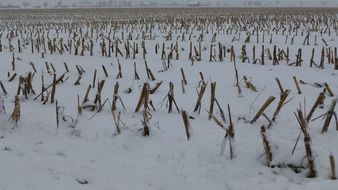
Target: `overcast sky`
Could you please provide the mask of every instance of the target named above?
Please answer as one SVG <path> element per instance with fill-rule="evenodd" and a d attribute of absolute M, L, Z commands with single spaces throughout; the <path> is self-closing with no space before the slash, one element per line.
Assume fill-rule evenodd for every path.
<path fill-rule="evenodd" d="M 262 2 L 262 4 L 266 3 L 267 4 L 275 4 L 276 1 L 280 1 L 280 5 L 289 5 L 291 6 L 295 4 L 299 4 L 301 2 L 305 5 L 309 5 L 314 6 L 318 5 L 323 5 L 323 1 L 325 1 L 326 5 L 333 5 L 338 6 L 338 0 L 127 0 L 125 1 L 130 1 L 136 4 L 137 4 L 142 1 L 146 3 L 152 2 L 156 2 L 160 4 L 167 3 L 177 2 L 184 3 L 200 1 L 201 2 L 207 2 L 214 3 L 219 2 L 223 3 L 227 2 L 229 4 L 241 4 L 244 2 L 254 1 L 258 1 Z M 54 5 L 60 0 L 0 0 L 1 5 L 9 4 L 18 5 L 22 5 L 22 2 L 24 1 L 28 2 L 32 5 L 42 4 L 43 2 L 47 2 L 51 5 Z M 69 5 L 73 3 L 78 3 L 82 0 L 61 0 L 64 4 Z M 90 1 L 95 3 L 101 1 L 109 1 L 107 0 L 83 0 L 86 1 Z M 112 0 L 115 1 L 122 1 L 120 0 Z"/>

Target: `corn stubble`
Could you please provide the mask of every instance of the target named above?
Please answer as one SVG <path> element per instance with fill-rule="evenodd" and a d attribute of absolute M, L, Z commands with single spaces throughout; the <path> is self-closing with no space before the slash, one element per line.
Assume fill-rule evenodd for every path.
<path fill-rule="evenodd" d="M 117 135 L 122 133 L 122 128 L 126 126 L 121 118 L 124 114 L 128 114 L 120 92 L 120 80 L 126 80 L 130 73 L 134 81 L 143 81 L 142 72 L 144 72 L 147 80 L 155 82 L 154 86 L 145 81 L 134 112 L 140 113 L 143 136 L 150 136 L 152 114 L 150 109 L 156 112 L 155 107 L 150 99 L 150 95 L 155 97 L 169 83 L 169 89 L 165 98 L 168 114 L 177 111 L 181 115 L 187 140 L 191 140 L 192 130 L 190 123 L 191 116 L 183 109 L 179 109 L 176 100 L 180 101 L 181 97 L 174 94 L 174 82 L 162 80 L 155 76 L 150 64 L 148 65 L 147 58 L 150 51 L 154 50 L 156 56 L 161 58 L 163 69 L 158 72 L 165 72 L 175 69 L 175 60 L 184 60 L 183 51 L 188 51 L 188 60 L 192 67 L 198 64 L 206 57 L 210 64 L 223 64 L 228 62 L 232 63 L 235 79 L 235 87 L 239 98 L 243 96 L 242 86 L 255 93 L 259 90 L 252 80 L 238 70 L 248 64 L 257 65 L 283 65 L 302 68 L 307 64 L 315 69 L 326 69 L 331 65 L 338 71 L 337 48 L 330 47 L 331 43 L 323 38 L 323 34 L 332 36 L 330 29 L 324 21 L 331 18 L 329 14 L 323 14 L 324 20 L 314 17 L 302 16 L 298 13 L 291 18 L 262 9 L 262 15 L 271 15 L 280 26 L 272 29 L 273 25 L 255 14 L 249 16 L 236 13 L 230 11 L 228 17 L 219 17 L 216 13 L 192 19 L 193 14 L 186 17 L 174 19 L 176 15 L 159 17 L 152 13 L 147 13 L 149 18 L 140 19 L 130 16 L 124 21 L 118 19 L 113 22 L 75 20 L 77 26 L 69 29 L 68 38 L 59 36 L 65 28 L 61 27 L 56 33 L 56 37 L 50 35 L 51 29 L 43 27 L 43 35 L 27 27 L 25 33 L 37 34 L 24 37 L 22 29 L 9 32 L 7 38 L 9 47 L 5 47 L 0 38 L 0 52 L 6 50 L 10 52 L 11 59 L 8 64 L 10 69 L 4 82 L 0 81 L 0 114 L 5 114 L 4 100 L 2 95 L 10 95 L 4 85 L 18 83 L 13 110 L 9 120 L 17 124 L 21 117 L 20 102 L 20 95 L 28 100 L 32 95 L 36 95 L 34 101 L 38 100 L 45 105 L 49 102 L 55 105 L 57 129 L 60 125 L 59 104 L 57 97 L 60 83 L 65 83 L 72 73 L 77 73 L 72 84 L 76 87 L 88 85 L 81 103 L 79 93 L 74 102 L 78 115 L 82 117 L 87 110 L 101 112 L 107 102 L 111 103 L 110 111 L 112 115 Z M 63 62 L 63 74 L 55 63 L 44 62 L 41 77 L 41 91 L 37 96 L 33 87 L 35 74 L 39 65 L 31 62 L 29 72 L 22 76 L 18 70 L 20 66 L 18 59 L 27 48 L 33 54 L 40 53 L 43 60 L 50 55 L 93 56 L 98 53 L 101 57 L 115 58 L 117 63 L 117 71 L 113 73 L 107 65 L 102 64 L 95 68 L 90 84 L 86 84 L 86 72 L 83 65 L 77 65 L 73 69 Z M 295 115 L 301 130 L 298 136 L 292 155 L 301 136 L 303 134 L 308 172 L 307 176 L 312 178 L 318 175 L 312 150 L 308 125 L 312 120 L 317 108 L 325 109 L 324 102 L 327 96 L 334 99 L 326 112 L 322 115 L 324 122 L 321 130 L 322 134 L 330 132 L 329 128 L 332 120 L 336 119 L 336 127 L 338 131 L 338 124 L 335 110 L 337 102 L 334 91 L 334 84 L 328 85 L 330 81 L 311 85 L 316 88 L 323 88 L 308 114 L 299 109 Z M 206 81 L 202 71 L 198 75 L 200 79 L 197 89 L 197 97 L 193 112 L 197 112 L 202 117 L 201 110 L 205 91 L 210 85 L 210 97 L 208 111 L 208 119 L 213 121 L 226 132 L 221 146 L 221 154 L 224 155 L 226 143 L 229 142 L 230 159 L 234 159 L 236 155 L 234 121 L 228 104 L 228 119 L 216 97 L 216 83 L 211 79 Z M 273 123 L 277 123 L 282 109 L 288 111 L 285 105 L 294 98 L 289 99 L 291 92 L 290 88 L 283 88 L 281 81 L 275 78 L 280 93 L 280 97 L 271 119 L 267 112 L 276 98 L 272 95 L 268 98 L 251 120 L 245 120 L 253 126 L 263 116 L 270 124 L 260 127 L 260 131 L 267 165 L 273 167 L 272 160 L 277 161 L 278 157 L 272 154 L 272 147 L 268 135 L 268 131 Z M 314 18 L 314 22 L 303 21 L 310 27 L 322 27 L 321 36 L 313 36 L 311 31 L 301 31 L 298 27 L 291 24 L 288 29 L 284 25 L 285 19 L 290 19 L 291 23 L 298 24 L 299 20 L 310 20 Z M 311 50 L 310 62 L 305 63 L 307 48 L 298 48 L 296 52 L 286 46 L 295 44 L 302 35 L 303 46 L 316 45 Z M 182 94 L 188 94 L 187 88 L 194 82 L 189 80 L 188 84 L 186 69 L 180 68 L 180 79 L 178 85 L 181 85 Z M 305 95 L 305 82 L 295 75 L 292 79 L 295 87 L 296 96 Z M 113 95 L 102 101 L 102 92 L 110 87 L 104 83 L 112 78 L 117 80 L 113 88 Z M 163 42 L 156 42 L 155 47 L 149 49 L 149 41 L 154 41 L 158 35 L 155 31 L 155 24 L 159 24 L 158 28 L 164 35 Z M 331 179 L 337 179 L 334 155 L 330 154 L 329 158 L 331 169 Z M 227 44 L 218 39 L 222 33 L 232 37 L 231 43 Z M 133 70 L 127 72 L 124 60 L 134 61 Z M 141 59 L 145 69 L 138 72 L 136 60 Z M 282 35 L 285 44 L 281 45 L 276 44 L 277 35 Z M 46 86 L 45 81 L 47 77 L 52 77 L 52 83 Z M 92 89 L 96 91 L 93 102 L 90 102 Z M 86 33 L 81 26 L 81 22 L 88 24 Z M 249 30 L 243 26 L 251 28 L 244 36 L 240 31 Z M 124 112 L 119 111 L 118 102 L 122 107 Z M 184 41 L 188 46 L 188 50 L 184 50 Z M 133 93 L 132 87 L 128 89 L 128 94 Z M 223 27 L 220 23 L 228 23 L 227 27 Z M 94 50 L 95 45 L 99 45 L 98 51 Z M 132 32 L 139 32 L 135 37 Z M 318 45 L 323 46 L 318 51 Z M 235 47 L 235 42 L 240 47 Z"/>

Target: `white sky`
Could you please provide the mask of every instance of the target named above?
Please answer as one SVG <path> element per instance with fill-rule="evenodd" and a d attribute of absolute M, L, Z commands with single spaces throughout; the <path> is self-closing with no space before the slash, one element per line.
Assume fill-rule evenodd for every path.
<path fill-rule="evenodd" d="M 279 1 L 281 5 L 289 5 L 291 6 L 297 4 L 301 1 L 303 2 L 303 5 L 310 5 L 314 6 L 319 5 L 317 6 L 322 5 L 322 2 L 325 1 L 327 6 L 328 5 L 334 5 L 338 6 L 338 0 L 127 0 L 125 1 L 130 1 L 135 3 L 139 3 L 141 1 L 146 2 L 144 3 L 151 2 L 156 2 L 160 4 L 167 3 L 178 2 L 182 3 L 186 3 L 191 1 L 196 2 L 194 1 L 207 2 L 214 3 L 219 2 L 223 3 L 226 2 L 230 4 L 241 4 L 244 2 L 253 1 L 251 2 L 258 1 L 262 2 L 262 4 L 273 4 L 277 1 Z M 60 0 L 0 0 L 0 3 L 4 5 L 7 4 L 19 4 L 21 5 L 23 1 L 29 2 L 30 4 L 34 5 L 38 4 L 42 4 L 43 2 L 47 2 L 52 5 L 54 5 Z M 69 5 L 71 4 L 80 2 L 82 0 L 62 0 L 64 5 L 65 4 Z M 95 2 L 104 1 L 109 1 L 107 0 L 84 0 L 87 1 Z M 122 1 L 120 0 L 112 0 L 115 1 Z"/>

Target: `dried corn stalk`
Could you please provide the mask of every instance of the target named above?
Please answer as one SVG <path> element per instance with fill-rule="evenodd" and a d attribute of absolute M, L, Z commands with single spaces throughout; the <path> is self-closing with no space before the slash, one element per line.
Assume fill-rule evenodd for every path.
<path fill-rule="evenodd" d="M 262 137 L 264 150 L 267 163 L 267 167 L 268 166 L 270 167 L 272 160 L 272 154 L 270 144 L 268 140 L 266 135 L 266 131 L 265 126 L 262 126 L 261 129 L 261 135 Z"/>
<path fill-rule="evenodd" d="M 331 104 L 330 108 L 326 115 L 326 119 L 325 119 L 323 127 L 321 132 L 323 133 L 327 132 L 332 118 L 334 114 L 334 110 L 337 103 L 337 99 L 334 99 Z"/>
<path fill-rule="evenodd" d="M 191 129 L 189 120 L 189 116 L 187 112 L 183 110 L 182 111 L 181 113 L 183 120 L 186 133 L 187 139 L 188 141 L 191 137 Z"/>
<path fill-rule="evenodd" d="M 248 80 L 246 76 L 244 74 L 243 78 L 247 88 L 255 92 L 257 92 L 257 90 L 255 86 L 252 82 Z"/>
<path fill-rule="evenodd" d="M 0 87 L 4 94 L 7 95 L 8 94 L 1 80 L 0 83 Z"/>
<path fill-rule="evenodd" d="M 115 124 L 116 130 L 119 135 L 121 132 L 120 121 L 119 123 L 120 119 L 120 114 L 121 112 L 118 113 L 118 116 L 117 116 L 116 115 L 114 111 L 112 113 L 114 122 Z M 118 117 L 119 118 L 115 118 L 117 117 Z"/>
<path fill-rule="evenodd" d="M 148 115 L 148 111 L 147 110 L 143 110 L 143 119 L 142 123 L 143 127 L 143 136 L 148 136 L 150 135 L 149 126 L 150 126 L 149 121 L 150 119 Z"/>
<path fill-rule="evenodd" d="M 331 178 L 332 180 L 336 180 L 337 179 L 336 172 L 335 159 L 333 155 L 331 154 L 329 158 L 330 159 L 331 173 Z"/>
<path fill-rule="evenodd" d="M 323 104 L 324 100 L 325 100 L 325 96 L 323 92 L 321 92 L 317 98 L 315 102 L 308 115 L 307 116 L 306 121 L 309 122 L 314 112 L 319 105 Z"/>
<path fill-rule="evenodd" d="M 134 61 L 134 80 L 139 80 L 140 78 L 137 72 L 136 64 Z"/>
<path fill-rule="evenodd" d="M 55 82 L 54 79 L 52 84 L 51 84 L 47 87 L 42 90 L 40 94 L 35 97 L 34 100 L 37 100 L 42 94 L 43 96 L 43 93 L 49 89 L 51 87 L 55 85 L 55 86 L 61 82 L 65 81 L 64 80 L 64 76 L 65 78 L 66 73 L 65 73 L 59 77 Z M 55 91 L 55 88 L 54 89 Z"/>
<path fill-rule="evenodd" d="M 60 110 L 60 107 L 58 106 L 58 102 L 56 99 L 55 104 L 55 106 L 56 110 L 55 108 L 56 112 L 56 124 L 57 128 L 59 128 L 59 124 L 60 120 L 59 121 L 60 112 L 59 114 Z"/>
<path fill-rule="evenodd" d="M 216 82 L 212 82 L 211 85 L 211 93 L 210 100 L 209 115 L 209 121 L 211 118 L 211 116 L 213 113 L 215 98 Z"/>
<path fill-rule="evenodd" d="M 293 75 L 293 79 L 297 89 L 299 95 L 300 94 L 302 93 L 300 88 L 299 83 L 296 77 L 294 76 Z"/>
<path fill-rule="evenodd" d="M 278 78 L 275 78 L 276 81 L 281 93 L 281 95 L 284 91 L 280 81 Z"/>
<path fill-rule="evenodd" d="M 331 98 L 332 96 L 333 98 L 334 94 L 329 86 L 325 81 L 324 84 L 325 88 Z"/>
<path fill-rule="evenodd" d="M 182 84 L 187 85 L 187 82 L 185 74 L 183 68 L 180 69 L 182 77 L 182 82 L 183 80 Z"/>
<path fill-rule="evenodd" d="M 14 121 L 17 125 L 18 120 L 19 121 L 21 113 L 20 108 L 20 103 L 19 96 L 15 96 L 15 104 L 14 109 L 9 119 L 9 120 Z"/>
<path fill-rule="evenodd" d="M 17 74 L 18 73 L 15 73 L 9 78 L 8 82 L 11 82 L 16 78 Z"/>
<path fill-rule="evenodd" d="M 117 100 L 119 100 L 121 104 L 125 111 L 126 109 L 123 102 L 121 97 L 120 96 L 118 92 L 119 90 L 119 85 L 118 80 L 115 85 L 114 90 L 112 105 L 111 111 L 114 112 L 116 109 Z"/>
<path fill-rule="evenodd" d="M 230 159 L 233 159 L 235 156 L 235 143 L 234 145 L 235 138 L 234 140 L 235 136 L 234 127 L 232 120 L 231 112 L 230 110 L 230 106 L 228 103 L 228 107 L 229 119 L 230 123 L 228 128 L 227 131 L 229 143 L 230 149 Z M 226 134 L 225 136 L 227 136 Z"/>
<path fill-rule="evenodd" d="M 312 154 L 311 143 L 311 139 L 307 129 L 307 123 L 308 123 L 305 118 L 303 113 L 299 108 L 297 111 L 297 114 L 295 113 L 297 120 L 300 126 L 302 133 L 303 131 L 305 149 L 306 153 L 306 157 L 308 161 L 308 164 L 309 172 L 307 176 L 311 178 L 316 177 L 317 175 L 317 171 L 316 173 L 314 158 Z"/>
<path fill-rule="evenodd" d="M 77 106 L 78 114 L 81 114 L 83 110 L 82 106 L 80 104 L 80 98 L 78 94 L 77 97 Z"/>
<path fill-rule="evenodd" d="M 281 95 L 280 94 L 280 99 L 278 103 L 277 107 L 273 115 L 272 121 L 276 121 L 275 120 L 281 109 L 285 104 L 285 102 L 288 96 L 291 91 L 287 89 L 288 90 L 283 91 Z"/>
<path fill-rule="evenodd" d="M 200 110 L 201 106 L 201 101 L 205 91 L 206 87 L 204 84 L 202 84 L 199 92 L 196 104 L 194 110 L 194 112 L 198 112 L 196 111 Z"/>
<path fill-rule="evenodd" d="M 101 97 L 102 92 L 105 82 L 105 80 L 100 81 L 98 83 L 97 92 L 95 96 L 94 103 L 95 104 L 96 104 L 98 108 L 101 108 L 102 107 L 101 100 L 102 100 Z"/>
<path fill-rule="evenodd" d="M 143 103 L 145 110 L 149 109 L 148 108 L 148 104 L 149 92 L 149 85 L 148 83 L 144 83 L 141 93 L 138 103 L 135 109 L 135 113 L 139 111 Z"/>
<path fill-rule="evenodd" d="M 118 74 L 116 78 L 117 79 L 123 78 L 122 77 L 122 69 L 121 65 L 119 61 L 119 59 L 117 60 L 118 64 L 118 68 L 119 72 L 118 70 Z"/>
<path fill-rule="evenodd" d="M 167 99 L 168 97 L 168 102 L 166 103 L 170 104 L 168 106 L 168 113 L 171 113 L 172 111 L 172 106 L 174 102 L 176 108 L 179 113 L 180 113 L 180 111 L 177 105 L 176 101 L 174 97 L 174 85 L 171 81 L 169 84 L 169 91 L 166 97 Z"/>
<path fill-rule="evenodd" d="M 3 96 L 0 95 L 0 115 L 5 113 L 5 107 L 4 100 Z"/>
<path fill-rule="evenodd" d="M 82 79 L 82 75 L 79 75 L 77 79 L 74 84 L 75 85 L 80 85 L 80 80 Z"/>
<path fill-rule="evenodd" d="M 153 94 L 158 90 L 161 85 L 162 85 L 163 81 L 159 81 L 161 82 L 156 83 L 154 88 L 150 89 L 150 94 Z"/>
<path fill-rule="evenodd" d="M 254 117 L 250 122 L 250 124 L 252 124 L 257 121 L 257 120 L 264 112 L 268 107 L 275 99 L 275 97 L 271 96 L 270 96 L 262 106 L 255 116 Z"/>
<path fill-rule="evenodd" d="M 83 104 L 89 101 L 88 97 L 91 89 L 91 85 L 88 86 L 88 87 L 85 95 L 82 103 Z"/>

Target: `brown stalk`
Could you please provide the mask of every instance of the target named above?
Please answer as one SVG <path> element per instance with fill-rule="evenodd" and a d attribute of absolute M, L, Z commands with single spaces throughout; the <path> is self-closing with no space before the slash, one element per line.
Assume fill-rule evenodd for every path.
<path fill-rule="evenodd" d="M 296 117 L 299 122 L 299 124 L 304 136 L 304 140 L 306 155 L 308 162 L 309 173 L 308 173 L 307 177 L 312 178 L 316 177 L 317 175 L 317 171 L 316 173 L 314 158 L 312 154 L 311 143 L 311 139 L 309 134 L 307 130 L 307 122 L 302 111 L 299 108 L 297 111 Z"/>
<path fill-rule="evenodd" d="M 182 93 L 185 94 L 185 85 L 183 80 L 181 80 Z"/>
<path fill-rule="evenodd" d="M 118 74 L 116 78 L 117 79 L 123 78 L 122 77 L 122 70 L 121 65 L 119 61 L 120 60 L 116 60 L 118 61 L 118 71 L 119 69 Z"/>
<path fill-rule="evenodd" d="M 50 63 L 50 65 L 53 71 L 53 73 L 56 73 L 56 70 L 52 63 Z"/>
<path fill-rule="evenodd" d="M 296 77 L 294 76 L 293 75 L 293 79 L 297 89 L 299 95 L 300 94 L 302 93 L 300 88 L 299 83 Z"/>
<path fill-rule="evenodd" d="M 35 66 L 31 61 L 30 63 L 31 67 L 32 67 L 34 72 L 36 72 L 36 70 Z"/>
<path fill-rule="evenodd" d="M 266 136 L 266 131 L 265 126 L 262 126 L 261 129 L 261 135 L 262 137 L 264 150 L 267 163 L 267 167 L 268 166 L 270 167 L 272 160 L 272 154 L 270 144 Z"/>
<path fill-rule="evenodd" d="M 91 89 L 91 85 L 88 86 L 88 87 L 85 95 L 82 103 L 83 104 L 89 101 L 88 97 Z"/>
<path fill-rule="evenodd" d="M 163 81 L 159 81 L 161 82 L 156 83 L 154 88 L 150 89 L 150 94 L 153 94 L 158 90 L 161 85 L 162 85 Z"/>
<path fill-rule="evenodd" d="M 4 94 L 7 95 L 8 94 L 1 80 L 0 82 L 0 86 Z"/>
<path fill-rule="evenodd" d="M 146 96 L 149 96 L 149 85 L 148 83 L 144 83 L 141 93 L 138 103 L 135 109 L 135 113 L 139 111 L 142 105 L 143 104 L 145 108 L 148 108 L 148 97 Z"/>
<path fill-rule="evenodd" d="M 81 114 L 82 112 L 82 106 L 80 104 L 80 98 L 78 94 L 77 97 L 77 108 L 78 114 Z"/>
<path fill-rule="evenodd" d="M 210 121 L 211 117 L 211 116 L 213 113 L 215 98 L 216 82 L 212 82 L 211 85 L 211 92 L 210 101 L 209 114 L 209 118 L 208 118 Z"/>
<path fill-rule="evenodd" d="M 113 96 L 112 109 L 111 107 L 112 112 L 116 110 L 117 99 L 118 100 L 119 100 L 125 111 L 126 109 L 123 102 L 121 96 L 120 98 L 118 91 L 119 93 L 119 85 L 118 81 L 117 81 L 114 87 L 114 92 Z"/>
<path fill-rule="evenodd" d="M 275 120 L 281 109 L 285 104 L 284 104 L 288 96 L 291 91 L 287 89 L 280 95 L 280 99 L 279 101 L 276 109 L 273 115 L 272 121 L 276 121 Z"/>
<path fill-rule="evenodd" d="M 185 129 L 187 138 L 187 140 L 189 140 L 191 136 L 191 129 L 189 119 L 188 113 L 186 111 L 182 110 L 181 114 L 183 119 Z"/>
<path fill-rule="evenodd" d="M 15 96 L 15 104 L 14 109 L 9 119 L 10 120 L 14 121 L 17 125 L 18 120 L 19 121 L 21 113 L 20 110 L 20 103 L 19 96 Z"/>
<path fill-rule="evenodd" d="M 55 103 L 56 117 L 56 125 L 58 129 L 59 127 L 59 111 L 58 102 L 56 99 Z"/>
<path fill-rule="evenodd" d="M 80 85 L 80 80 L 82 79 L 82 75 L 79 75 L 77 79 L 74 84 L 75 85 Z"/>
<path fill-rule="evenodd" d="M 53 104 L 55 99 L 56 87 L 56 83 L 57 85 L 56 80 L 56 74 L 54 74 L 52 86 L 51 97 L 51 104 Z"/>
<path fill-rule="evenodd" d="M 13 52 L 12 57 L 12 71 L 15 71 L 15 57 Z"/>
<path fill-rule="evenodd" d="M 102 92 L 105 82 L 105 80 L 100 81 L 98 82 L 97 93 L 95 97 L 94 104 L 98 104 L 99 109 L 100 108 L 102 104 L 101 103 L 101 99 L 102 101 L 101 96 Z"/>
<path fill-rule="evenodd" d="M 328 84 L 329 83 L 324 82 L 324 85 L 327 92 L 328 92 L 329 96 L 333 97 L 334 95 L 334 94 Z"/>
<path fill-rule="evenodd" d="M 325 98 L 325 96 L 323 92 L 321 92 L 317 98 L 314 104 L 306 118 L 306 121 L 309 122 L 313 114 L 317 107 L 323 103 Z"/>
<path fill-rule="evenodd" d="M 331 154 L 329 157 L 331 169 L 331 178 L 332 180 L 336 180 L 337 179 L 336 172 L 335 159 L 333 155 Z"/>
<path fill-rule="evenodd" d="M 197 101 L 194 109 L 194 112 L 198 112 L 196 111 L 200 110 L 202 97 L 203 97 L 206 87 L 203 83 L 200 88 L 200 92 L 199 90 Z"/>
<path fill-rule="evenodd" d="M 257 121 L 257 120 L 263 113 L 267 108 L 275 99 L 275 97 L 271 96 L 270 96 L 262 106 L 255 116 L 254 117 L 250 122 L 250 124 L 252 124 Z"/>
<path fill-rule="evenodd" d="M 284 91 L 280 81 L 278 78 L 275 78 L 275 79 L 280 90 L 280 91 L 282 95 Z"/>
<path fill-rule="evenodd" d="M 231 114 L 230 105 L 228 104 L 229 121 L 230 121 L 229 127 L 228 127 L 226 136 L 228 135 L 229 144 L 230 148 L 230 159 L 233 159 L 235 156 L 234 143 L 234 139 L 235 135 L 233 121 L 232 123 L 232 118 Z"/>
<path fill-rule="evenodd" d="M 179 69 L 181 70 L 182 80 L 184 85 L 187 85 L 187 82 L 183 68 Z"/>
<path fill-rule="evenodd" d="M 146 61 L 145 62 L 145 66 L 148 79 L 154 81 L 155 79 L 154 75 L 153 75 L 151 70 L 149 68 Z"/>
<path fill-rule="evenodd" d="M 337 98 L 333 100 L 331 104 L 330 108 L 327 113 L 326 115 L 326 119 L 325 119 L 323 127 L 321 132 L 322 134 L 328 131 L 329 126 L 334 113 L 334 110 L 337 103 Z"/>
<path fill-rule="evenodd" d="M 17 73 L 15 73 L 9 78 L 8 82 L 12 82 L 15 78 L 17 75 Z"/>
<path fill-rule="evenodd" d="M 253 83 L 247 79 L 247 78 L 244 74 L 243 78 L 247 88 L 255 92 L 257 92 L 257 90 L 255 86 L 254 84 L 253 86 Z"/>
<path fill-rule="evenodd" d="M 150 125 L 149 122 L 150 119 L 149 118 L 147 110 L 143 110 L 143 122 L 142 120 L 143 128 L 143 136 L 148 136 L 150 135 L 149 126 Z"/>
<path fill-rule="evenodd" d="M 38 99 L 42 94 L 43 96 L 43 93 L 49 89 L 49 88 L 53 86 L 54 82 L 51 84 L 46 88 L 45 87 L 43 91 L 42 89 L 42 92 L 34 98 L 34 100 Z M 55 85 L 56 85 L 61 82 L 63 82 L 63 79 L 66 73 L 65 73 L 62 75 L 56 80 Z"/>
<path fill-rule="evenodd" d="M 64 62 L 64 66 L 66 70 L 67 74 L 69 71 L 69 70 L 66 62 Z"/>
<path fill-rule="evenodd" d="M 134 61 L 134 80 L 139 80 L 140 78 L 137 72 L 136 64 Z"/>
<path fill-rule="evenodd" d="M 96 80 L 97 73 L 97 69 L 95 69 L 94 72 L 92 83 L 92 88 L 95 88 Z"/>
<path fill-rule="evenodd" d="M 118 122 L 114 111 L 112 112 L 113 118 L 118 135 L 119 133 L 120 135 L 121 131 L 119 122 Z M 118 114 L 118 117 L 120 117 L 120 111 Z"/>
<path fill-rule="evenodd" d="M 106 69 L 104 65 L 102 65 L 102 68 L 104 72 L 106 78 L 107 76 L 108 78 L 108 74 Z"/>

